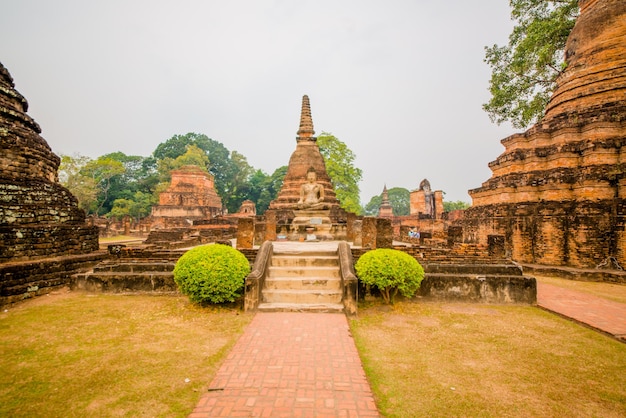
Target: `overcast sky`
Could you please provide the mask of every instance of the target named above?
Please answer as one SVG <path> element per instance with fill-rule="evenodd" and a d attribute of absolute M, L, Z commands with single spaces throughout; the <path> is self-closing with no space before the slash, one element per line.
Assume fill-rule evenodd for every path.
<path fill-rule="evenodd" d="M 492 175 L 487 165 L 504 150 L 499 140 L 518 131 L 509 126 L 492 124 L 481 106 L 488 100 L 489 67 L 484 61 L 484 45 L 505 44 L 513 25 L 507 0 L 221 0 L 134 0 L 0 0 L 0 60 L 13 76 L 17 90 L 29 100 L 29 114 L 42 126 L 42 135 L 57 154 L 79 154 L 94 157 L 119 150 L 129 155 L 149 156 L 158 144 L 177 134 L 202 133 L 247 157 L 249 164 L 269 174 L 287 162 L 295 147 L 303 94 L 309 95 L 316 135 L 324 131 L 334 134 L 356 154 L 356 166 L 362 169 L 361 198 L 364 205 L 385 186 L 416 189 L 423 178 L 428 178 L 434 190 L 443 190 L 447 201 L 471 201 L 466 190 L 478 187 Z"/>

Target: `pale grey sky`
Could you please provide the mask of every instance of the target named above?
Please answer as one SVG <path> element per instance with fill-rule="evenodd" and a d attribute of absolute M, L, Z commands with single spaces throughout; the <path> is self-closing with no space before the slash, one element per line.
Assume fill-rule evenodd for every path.
<path fill-rule="evenodd" d="M 13 76 L 17 89 L 30 104 L 29 113 L 42 127 L 42 135 L 57 154 L 80 154 L 94 157 L 118 150 L 130 155 L 149 156 L 158 144 L 177 134 L 202 133 L 247 157 L 249 164 L 270 174 L 287 162 L 295 148 L 302 95 L 309 94 L 316 135 L 324 131 L 334 134 L 356 154 L 356 164 L 364 173 L 360 186 L 363 205 L 382 191 L 383 186 L 416 189 L 423 178 L 428 178 L 433 188 L 445 191 L 445 201 L 470 200 L 466 190 L 478 187 L 492 175 L 487 165 L 503 151 L 500 140 L 516 132 L 509 126 L 492 124 L 481 106 L 488 98 L 489 66 L 483 62 L 485 45 L 504 44 L 513 25 L 507 0 L 221 0 L 100 0 L 0 0 L 0 60 Z"/>

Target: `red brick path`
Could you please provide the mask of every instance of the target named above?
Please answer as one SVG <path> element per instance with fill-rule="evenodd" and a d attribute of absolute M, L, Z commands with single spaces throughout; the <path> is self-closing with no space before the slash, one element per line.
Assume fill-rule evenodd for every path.
<path fill-rule="evenodd" d="M 190 417 L 379 417 L 378 412 L 344 314 L 290 313 L 257 313 L 232 350 L 210 385 L 209 390 L 200 400 Z"/>
<path fill-rule="evenodd" d="M 549 310 L 587 325 L 591 327 L 605 332 L 621 340 L 626 342 L 626 304 L 612 301 L 581 292 L 539 282 L 537 282 L 537 302 L 540 307 Z"/>

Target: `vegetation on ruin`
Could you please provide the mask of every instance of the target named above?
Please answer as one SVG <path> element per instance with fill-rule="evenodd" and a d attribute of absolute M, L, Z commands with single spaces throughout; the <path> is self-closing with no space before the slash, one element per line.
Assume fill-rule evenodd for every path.
<path fill-rule="evenodd" d="M 413 296 L 419 287 L 424 277 L 424 271 L 421 265 L 411 256 L 404 252 L 398 250 L 381 248 L 369 251 L 364 254 L 360 257 L 355 265 L 355 270 L 360 281 L 367 285 L 375 286 L 380 291 L 381 295 L 386 303 L 393 303 L 398 292 L 405 297 L 409 298 Z"/>
<path fill-rule="evenodd" d="M 492 72 L 489 87 L 491 98 L 483 107 L 493 121 L 499 124 L 508 120 L 515 128 L 524 128 L 535 122 L 541 117 L 555 87 L 555 80 L 567 66 L 564 50 L 567 38 L 573 28 L 578 12 L 578 0 L 511 0 L 511 16 L 515 24 L 507 45 L 486 47 L 485 61 L 490 65 Z"/>
<path fill-rule="evenodd" d="M 239 251 L 229 246 L 220 244 L 212 244 L 193 248 L 183 254 L 176 263 L 174 270 L 174 279 L 182 293 L 188 295 L 192 302 L 201 304 L 233 302 L 241 295 L 245 278 L 250 271 L 250 265 L 246 257 Z"/>
<path fill-rule="evenodd" d="M 65 292 L 57 295 L 40 297 L 0 312 L 0 417 L 102 417 L 119 416 L 180 417 L 189 415 L 210 382 L 222 361 L 252 317 L 229 309 L 214 307 L 203 308 L 191 303 L 185 296 L 109 295 L 92 295 Z"/>
<path fill-rule="evenodd" d="M 327 172 L 333 184 L 336 195 L 341 207 L 347 211 L 360 215 L 363 212 L 360 204 L 360 192 L 358 184 L 362 178 L 362 170 L 354 166 L 354 162 L 356 155 L 348 148 L 346 144 L 330 133 L 322 132 L 317 139 L 317 143 L 325 162 Z"/>
<path fill-rule="evenodd" d="M 389 202 L 392 207 L 394 216 L 405 216 L 410 214 L 410 192 L 408 189 L 400 187 L 394 187 L 389 189 L 388 190 L 388 194 Z M 377 196 L 373 196 L 364 208 L 364 214 L 368 216 L 377 216 L 382 200 L 382 191 L 381 194 Z"/>
<path fill-rule="evenodd" d="M 360 307 L 359 316 L 351 321 L 351 328 L 379 409 L 385 417 L 457 416 L 474 417 L 535 417 L 544 416 L 555 417 L 588 416 L 617 417 L 626 415 L 626 345 L 611 338 L 535 307 L 452 303 L 423 303 L 399 302 L 392 306 L 369 305 Z"/>

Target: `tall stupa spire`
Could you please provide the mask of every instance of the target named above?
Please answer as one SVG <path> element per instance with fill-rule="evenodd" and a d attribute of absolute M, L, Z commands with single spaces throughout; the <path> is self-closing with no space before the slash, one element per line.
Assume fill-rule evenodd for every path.
<path fill-rule="evenodd" d="M 304 95 L 302 99 L 302 104 L 300 124 L 297 134 L 298 135 L 297 140 L 314 140 L 317 139 L 313 136 L 315 133 L 312 120 L 309 99 L 307 95 Z"/>

